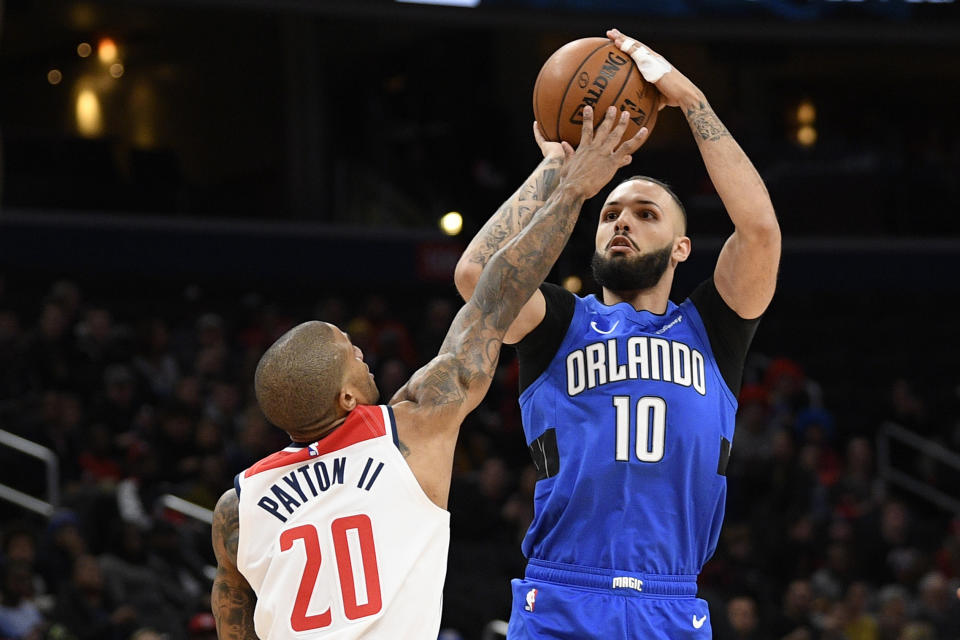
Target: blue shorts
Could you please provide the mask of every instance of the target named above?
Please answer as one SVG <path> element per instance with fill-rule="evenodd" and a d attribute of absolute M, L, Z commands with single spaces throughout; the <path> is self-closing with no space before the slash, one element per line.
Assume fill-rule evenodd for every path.
<path fill-rule="evenodd" d="M 531 559 L 527 567 L 525 578 L 512 580 L 513 603 L 506 640 L 581 640 L 593 638 L 607 640 L 644 640 L 711 639 L 712 635 L 707 602 L 697 597 L 696 575 L 673 576 L 630 573 L 547 562 Z"/>

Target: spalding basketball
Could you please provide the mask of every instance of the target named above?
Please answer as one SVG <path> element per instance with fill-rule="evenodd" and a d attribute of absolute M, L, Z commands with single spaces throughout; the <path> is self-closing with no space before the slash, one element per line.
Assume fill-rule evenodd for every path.
<path fill-rule="evenodd" d="M 565 140 L 576 147 L 581 137 L 582 114 L 584 106 L 589 105 L 594 108 L 594 126 L 600 125 L 610 104 L 631 113 L 624 139 L 631 137 L 644 125 L 651 133 L 657 118 L 660 95 L 655 86 L 645 81 L 632 59 L 607 38 L 594 37 L 572 41 L 554 52 L 541 68 L 534 87 L 533 106 L 535 116 L 548 140 L 557 141 Z"/>

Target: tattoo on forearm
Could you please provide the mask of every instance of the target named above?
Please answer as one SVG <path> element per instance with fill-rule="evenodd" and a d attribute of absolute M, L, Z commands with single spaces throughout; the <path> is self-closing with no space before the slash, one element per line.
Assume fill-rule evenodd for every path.
<path fill-rule="evenodd" d="M 478 380 L 489 380 L 493 376 L 499 356 L 503 336 L 521 308 L 545 277 L 564 246 L 575 224 L 582 199 L 562 197 L 549 202 L 538 211 L 534 219 L 521 235 L 511 239 L 504 250 L 486 266 L 468 304 L 457 315 L 439 352 L 454 357 L 438 364 L 422 384 L 429 387 L 440 397 L 452 402 L 461 402 L 464 396 L 453 394 L 453 388 L 467 389 Z"/>
<path fill-rule="evenodd" d="M 713 111 L 706 103 L 700 102 L 698 107 L 694 108 L 692 107 L 687 109 L 686 114 L 687 119 L 695 133 L 701 137 L 701 139 L 708 141 L 715 141 L 725 136 L 731 136 L 726 128 Z"/>
<path fill-rule="evenodd" d="M 547 199 L 559 181 L 559 160 L 553 163 L 545 165 L 543 169 L 535 174 L 532 181 L 527 183 L 520 191 L 519 196 L 519 201 L 525 201 L 532 200 L 537 201 L 541 204 Z"/>
<path fill-rule="evenodd" d="M 471 262 L 485 266 L 494 253 L 526 226 L 556 187 L 559 182 L 559 173 L 562 162 L 561 158 L 552 158 L 543 162 L 527 182 L 520 188 L 515 196 L 505 203 L 500 208 L 488 222 L 478 235 L 478 239 L 483 238 L 470 257 Z"/>

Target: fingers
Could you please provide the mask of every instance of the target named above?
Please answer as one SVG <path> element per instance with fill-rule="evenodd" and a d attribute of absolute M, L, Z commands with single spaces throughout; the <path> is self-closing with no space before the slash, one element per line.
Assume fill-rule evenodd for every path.
<path fill-rule="evenodd" d="M 579 145 L 583 148 L 592 142 L 594 130 L 593 125 L 593 110 L 591 106 L 588 105 L 583 107 L 582 116 L 582 126 L 581 137 Z"/>
<path fill-rule="evenodd" d="M 561 146 L 563 150 L 565 158 L 566 159 L 570 158 L 575 152 L 574 148 L 566 141 L 562 141 Z"/>
<path fill-rule="evenodd" d="M 628 156 L 639 149 L 646 140 L 649 134 L 649 130 L 645 127 L 641 127 L 637 133 L 629 139 L 623 142 L 617 150 L 617 153 L 622 153 L 628 155 Z"/>
<path fill-rule="evenodd" d="M 627 37 L 614 27 L 613 29 L 609 29 L 606 33 L 607 37 L 614 41 L 615 45 L 619 48 L 622 43 Z"/>
<path fill-rule="evenodd" d="M 543 144 L 546 142 L 545 137 L 538 122 L 534 120 L 533 125 L 533 130 L 536 143 L 542 148 Z"/>
<path fill-rule="evenodd" d="M 616 125 L 610 133 L 606 141 L 612 150 L 618 144 L 623 137 L 629 122 L 630 113 L 626 111 L 621 111 Z"/>
<path fill-rule="evenodd" d="M 612 105 L 607 108 L 603 121 L 596 130 L 594 137 L 604 143 L 607 141 L 611 130 L 616 120 L 617 108 Z"/>

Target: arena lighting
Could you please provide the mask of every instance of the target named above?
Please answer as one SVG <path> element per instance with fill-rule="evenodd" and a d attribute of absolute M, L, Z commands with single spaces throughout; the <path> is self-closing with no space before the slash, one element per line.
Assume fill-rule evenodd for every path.
<path fill-rule="evenodd" d="M 75 109 L 78 132 L 87 137 L 94 137 L 101 133 L 103 125 L 101 108 L 99 99 L 97 95 L 93 90 L 88 88 L 80 91 L 77 96 Z"/>
<path fill-rule="evenodd" d="M 804 99 L 797 105 L 796 112 L 796 116 L 797 122 L 801 125 L 813 125 L 816 118 L 816 109 L 814 104 L 808 99 Z"/>
<path fill-rule="evenodd" d="M 481 0 L 395 0 L 399 3 L 414 4 L 440 5 L 445 6 L 466 7 L 470 8 L 478 6 Z"/>
<path fill-rule="evenodd" d="M 124 68 L 122 64 L 118 63 L 115 63 L 110 66 L 109 70 L 109 74 L 114 78 L 118 78 L 122 76 L 124 72 Z"/>
<path fill-rule="evenodd" d="M 90 44 L 86 42 L 80 42 L 77 47 L 77 54 L 82 58 L 86 58 L 92 54 L 92 48 Z"/>
<path fill-rule="evenodd" d="M 118 50 L 116 43 L 110 38 L 106 37 L 101 39 L 98 44 L 98 57 L 103 64 L 112 64 L 117 60 Z"/>
<path fill-rule="evenodd" d="M 575 275 L 570 275 L 563 280 L 562 284 L 563 288 L 575 294 L 579 294 L 582 288 L 582 279 Z"/>
<path fill-rule="evenodd" d="M 818 136 L 817 131 L 812 125 L 803 125 L 797 130 L 796 135 L 797 142 L 804 147 L 810 147 L 815 144 Z"/>
<path fill-rule="evenodd" d="M 462 231 L 463 221 L 461 214 L 455 211 L 451 211 L 446 214 L 440 219 L 439 224 L 442 231 L 447 235 L 452 236 L 456 236 Z"/>
<path fill-rule="evenodd" d="M 47 81 L 52 85 L 56 85 L 60 83 L 62 79 L 62 74 L 60 70 L 56 69 L 51 69 L 47 74 Z"/>

